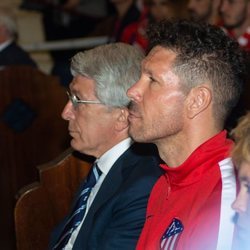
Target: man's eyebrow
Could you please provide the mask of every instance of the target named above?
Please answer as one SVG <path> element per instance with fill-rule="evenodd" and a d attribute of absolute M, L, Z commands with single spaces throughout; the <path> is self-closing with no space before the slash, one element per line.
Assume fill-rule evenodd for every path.
<path fill-rule="evenodd" d="M 148 75 L 153 75 L 151 70 L 147 68 L 149 67 L 146 67 L 146 61 L 143 61 L 141 65 L 141 70 L 145 73 L 150 74 Z"/>
<path fill-rule="evenodd" d="M 153 75 L 151 70 L 147 68 L 144 68 L 144 72 L 151 76 Z"/>

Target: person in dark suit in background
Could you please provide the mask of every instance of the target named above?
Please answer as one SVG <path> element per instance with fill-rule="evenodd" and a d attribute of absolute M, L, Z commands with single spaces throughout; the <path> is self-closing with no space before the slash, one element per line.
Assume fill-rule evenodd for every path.
<path fill-rule="evenodd" d="M 69 122 L 68 129 L 72 137 L 71 146 L 78 151 L 95 157 L 100 177 L 91 191 L 90 195 L 87 199 L 86 209 L 82 219 L 73 226 L 74 216 L 79 212 L 77 204 L 80 195 L 84 193 L 84 185 L 80 188 L 71 211 L 62 223 L 52 233 L 50 245 L 50 249 L 74 249 L 89 250 L 94 249 L 123 250 L 134 249 L 145 220 L 147 201 L 151 190 L 162 171 L 158 168 L 159 160 L 157 153 L 149 144 L 135 144 L 128 135 L 128 110 L 129 100 L 126 96 L 126 91 L 132 84 L 138 80 L 140 73 L 140 63 L 143 57 L 142 53 L 133 46 L 122 43 L 112 43 L 97 47 L 93 49 L 77 53 L 71 60 L 71 70 L 73 74 L 73 79 L 69 86 L 69 100 L 62 113 L 62 117 Z"/>
<path fill-rule="evenodd" d="M 28 53 L 21 48 L 16 42 L 17 34 L 17 29 L 15 19 L 13 14 L 10 9 L 1 7 L 3 8 L 0 8 L 0 66 L 1 68 L 6 66 L 15 65 L 29 65 L 35 67 L 37 67 L 36 63 L 31 58 Z"/>

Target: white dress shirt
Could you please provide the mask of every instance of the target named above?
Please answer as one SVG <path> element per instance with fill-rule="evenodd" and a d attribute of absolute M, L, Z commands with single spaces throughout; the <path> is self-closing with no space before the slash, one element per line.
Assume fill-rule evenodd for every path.
<path fill-rule="evenodd" d="M 10 44 L 14 41 L 12 40 L 8 40 L 0 44 L 0 53 Z M 3 65 L 2 65 L 0 66 L 0 70 L 2 70 L 6 67 Z"/>
<path fill-rule="evenodd" d="M 102 173 L 96 184 L 92 189 L 88 199 L 87 201 L 86 210 L 84 217 L 82 221 L 72 234 L 71 237 L 66 245 L 64 249 L 67 250 L 71 250 L 73 247 L 75 241 L 82 225 L 94 199 L 96 195 L 100 188 L 100 187 L 111 168 L 118 158 L 130 147 L 133 142 L 131 138 L 127 138 L 116 145 L 106 152 L 98 159 L 96 159 L 95 164 L 96 162 L 98 166 Z"/>
<path fill-rule="evenodd" d="M 0 52 L 6 48 L 7 46 L 13 42 L 12 38 L 11 40 L 8 40 L 0 44 Z"/>

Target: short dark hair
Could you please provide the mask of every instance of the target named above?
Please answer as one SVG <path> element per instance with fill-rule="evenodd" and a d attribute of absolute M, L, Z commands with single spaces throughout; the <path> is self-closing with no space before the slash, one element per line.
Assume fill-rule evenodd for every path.
<path fill-rule="evenodd" d="M 160 46 L 173 51 L 176 53 L 176 59 L 174 63 L 173 68 L 176 73 L 180 78 L 183 85 L 188 90 L 205 82 L 211 83 L 213 94 L 214 115 L 218 122 L 223 125 L 232 108 L 236 105 L 239 99 L 245 78 L 245 57 L 243 52 L 236 41 L 227 36 L 223 30 L 210 24 L 184 20 L 164 20 L 156 24 L 151 25 L 147 32 L 149 40 L 149 48 L 151 49 L 156 46 Z"/>

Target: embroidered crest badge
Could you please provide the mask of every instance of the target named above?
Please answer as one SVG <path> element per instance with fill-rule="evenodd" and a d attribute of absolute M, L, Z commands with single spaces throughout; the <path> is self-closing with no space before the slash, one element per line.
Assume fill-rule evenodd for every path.
<path fill-rule="evenodd" d="M 161 239 L 160 248 L 162 250 L 172 250 L 176 249 L 177 243 L 181 233 L 184 229 L 182 222 L 179 219 L 175 218 L 174 218 L 167 229 L 163 235 Z"/>

